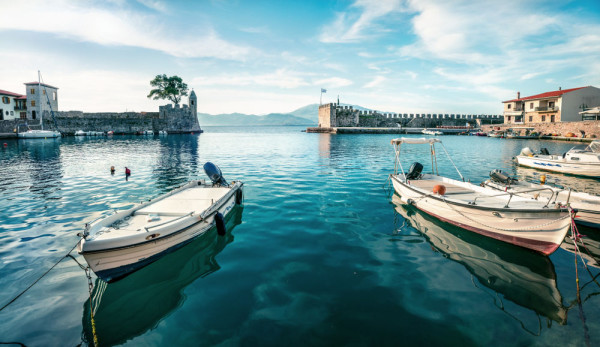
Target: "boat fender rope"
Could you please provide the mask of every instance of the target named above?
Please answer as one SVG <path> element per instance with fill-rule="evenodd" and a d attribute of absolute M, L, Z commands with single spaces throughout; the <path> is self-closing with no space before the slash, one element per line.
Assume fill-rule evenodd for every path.
<path fill-rule="evenodd" d="M 217 212 L 214 217 L 215 223 L 217 229 L 218 235 L 223 236 L 226 234 L 226 228 L 223 215 L 219 212 Z"/>

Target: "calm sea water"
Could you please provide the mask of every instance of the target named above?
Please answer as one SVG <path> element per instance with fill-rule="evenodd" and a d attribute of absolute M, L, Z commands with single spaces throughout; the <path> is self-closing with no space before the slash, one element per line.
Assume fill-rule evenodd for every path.
<path fill-rule="evenodd" d="M 158 137 L 68 138 L 53 140 L 0 141 L 8 144 L 0 149 L 0 307 L 29 285 L 74 246 L 85 223 L 106 213 L 158 195 L 194 178 L 205 178 L 201 165 L 210 160 L 220 166 L 228 180 L 239 179 L 245 181 L 245 203 L 228 222 L 228 234 L 221 238 L 212 230 L 191 244 L 120 281 L 108 285 L 94 278 L 95 289 L 90 303 L 85 274 L 72 259 L 63 261 L 23 296 L 0 313 L 0 342 L 15 341 L 32 346 L 74 346 L 91 339 L 90 306 L 95 311 L 97 336 L 101 345 L 335 345 L 577 345 L 600 344 L 600 288 L 578 261 L 582 306 L 576 304 L 575 255 L 562 247 L 548 258 L 431 220 L 417 211 L 403 209 L 389 194 L 387 179 L 393 168 L 394 155 L 389 135 L 338 135 L 302 133 L 298 127 L 244 128 L 207 127 L 205 134 Z M 484 180 L 490 170 L 498 168 L 532 181 L 538 178 L 536 170 L 516 169 L 511 160 L 524 146 L 562 153 L 574 145 L 568 143 L 448 136 L 442 140 L 464 175 L 475 183 Z M 600 181 L 549 174 L 550 180 L 600 194 Z M 428 148 L 421 146 L 407 147 L 405 166 L 416 160 L 429 164 Z M 599 254 L 600 230 L 584 230 L 590 250 Z M 439 161 L 441 172 L 458 177 L 449 161 Z M 126 181 L 123 167 L 131 168 L 132 174 Z M 599 267 L 589 267 L 594 277 L 600 272 Z M 111 165 L 118 169 L 114 175 L 109 174 Z"/>

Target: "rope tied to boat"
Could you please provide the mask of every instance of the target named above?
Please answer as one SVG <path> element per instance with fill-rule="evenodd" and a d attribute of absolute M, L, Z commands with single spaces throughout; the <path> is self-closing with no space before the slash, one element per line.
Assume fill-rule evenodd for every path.
<path fill-rule="evenodd" d="M 3 310 L 14 302 L 24 294 L 36 284 L 44 277 L 53 269 L 63 260 L 68 257 L 69 257 L 70 253 L 77 247 L 77 244 L 82 240 L 80 239 L 68 252 L 67 254 L 62 257 L 56 262 L 45 272 L 26 288 L 17 295 L 7 303 L 3 306 L 0 309 L 1 312 Z"/>
<path fill-rule="evenodd" d="M 74 260 L 80 268 L 84 271 L 88 281 L 89 302 L 90 304 L 90 315 L 92 330 L 93 340 L 94 346 L 99 346 L 96 330 L 94 315 L 94 310 L 92 304 L 92 292 L 94 288 L 91 275 L 91 270 L 89 266 L 84 266 L 74 257 L 70 253 L 66 256 Z"/>

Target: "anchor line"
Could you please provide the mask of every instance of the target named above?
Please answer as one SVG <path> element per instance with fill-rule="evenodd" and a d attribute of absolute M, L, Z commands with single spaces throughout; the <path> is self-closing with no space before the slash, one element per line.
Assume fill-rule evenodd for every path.
<path fill-rule="evenodd" d="M 53 269 L 63 260 L 69 256 L 72 251 L 76 248 L 81 239 L 69 250 L 67 254 L 62 257 L 51 267 L 39 277 L 31 284 L 2 307 L 0 309 L 1 312 L 3 310 L 14 302 L 30 289 L 36 284 L 44 277 Z"/>

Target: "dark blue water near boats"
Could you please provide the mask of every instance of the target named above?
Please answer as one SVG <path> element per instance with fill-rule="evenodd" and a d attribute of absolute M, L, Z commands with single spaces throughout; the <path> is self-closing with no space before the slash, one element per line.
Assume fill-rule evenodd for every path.
<path fill-rule="evenodd" d="M 578 260 L 582 305 L 577 304 L 575 257 L 567 243 L 549 258 L 435 221 L 420 212 L 400 205 L 389 193 L 386 176 L 392 172 L 394 156 L 389 135 L 339 135 L 302 133 L 298 127 L 208 128 L 203 135 L 136 136 L 10 141 L 0 151 L 0 307 L 26 288 L 74 246 L 85 223 L 110 212 L 159 195 L 195 178 L 206 178 L 201 167 L 207 160 L 219 165 L 228 181 L 240 179 L 245 183 L 244 206 L 230 216 L 225 237 L 211 230 L 186 246 L 118 282 L 107 284 L 95 278 L 91 303 L 84 273 L 73 260 L 65 259 L 17 301 L 0 312 L 0 342 L 20 342 L 29 346 L 65 346 L 92 343 L 90 309 L 95 312 L 96 335 L 100 345 L 196 346 L 201 345 L 357 345 L 600 345 L 600 287 Z M 538 180 L 539 171 L 516 168 L 511 160 L 524 146 L 562 154 L 574 144 L 562 142 L 447 136 L 441 138 L 465 177 L 476 183 L 486 179 L 490 169 L 500 169 L 527 180 Z M 548 173 L 549 181 L 600 194 L 600 181 Z M 600 230 L 581 229 L 591 254 L 600 255 Z M 428 167 L 428 147 L 406 147 L 407 163 L 418 160 Z M 439 156 L 440 171 L 458 179 L 452 164 Z M 594 277 L 600 270 L 589 257 L 589 270 Z M 133 172 L 126 180 L 125 166 Z"/>

